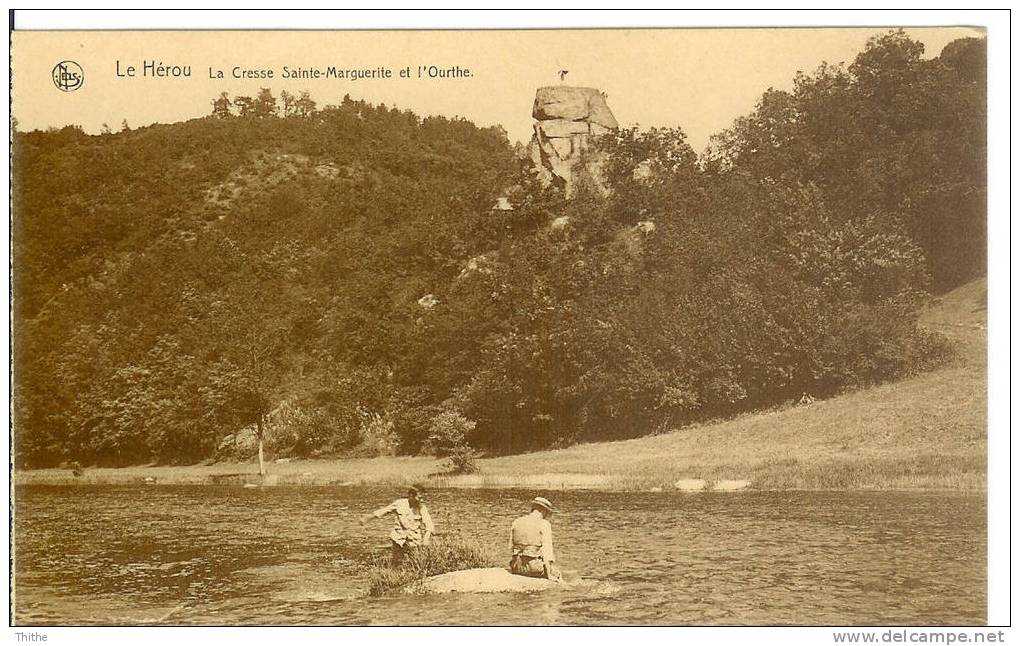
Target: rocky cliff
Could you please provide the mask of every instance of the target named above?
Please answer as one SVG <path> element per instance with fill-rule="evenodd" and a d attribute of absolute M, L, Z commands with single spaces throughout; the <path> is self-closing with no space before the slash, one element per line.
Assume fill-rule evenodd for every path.
<path fill-rule="evenodd" d="M 606 101 L 605 95 L 596 88 L 561 86 L 548 86 L 537 89 L 532 115 L 535 120 L 533 137 L 529 145 L 529 154 L 542 181 L 561 184 L 569 192 L 577 172 L 577 166 L 592 137 L 607 133 L 619 126 Z"/>

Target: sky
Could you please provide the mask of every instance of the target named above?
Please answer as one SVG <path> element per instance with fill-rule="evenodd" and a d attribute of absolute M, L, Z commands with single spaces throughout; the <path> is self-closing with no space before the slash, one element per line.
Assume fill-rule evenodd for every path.
<path fill-rule="evenodd" d="M 730 126 L 733 120 L 752 111 L 758 98 L 767 88 L 790 89 L 797 71 L 811 72 L 823 62 L 851 62 L 870 37 L 888 30 L 879 27 L 837 28 L 454 31 L 250 31 L 14 31 L 12 54 L 13 112 L 21 131 L 74 124 L 97 134 L 105 122 L 116 132 L 125 118 L 131 127 L 181 121 L 210 114 L 211 100 L 226 90 L 231 96 L 256 94 L 260 88 L 297 93 L 306 89 L 320 106 L 338 102 L 344 95 L 412 110 L 421 115 L 438 114 L 465 117 L 482 126 L 501 124 L 513 140 L 527 142 L 532 132 L 531 108 L 536 87 L 561 84 L 558 71 L 568 70 L 564 84 L 599 87 L 621 125 L 681 127 L 696 151 L 704 150 L 710 136 Z M 959 27 L 906 29 L 909 36 L 925 44 L 925 57 L 937 56 L 946 44 L 960 37 L 983 35 L 979 29 Z M 284 69 L 389 69 L 393 77 L 355 80 L 331 78 L 281 78 Z M 53 66 L 64 60 L 76 61 L 85 75 L 80 89 L 61 92 L 52 81 Z M 145 62 L 155 65 L 190 67 L 191 77 L 145 76 Z M 470 70 L 470 76 L 417 78 L 418 68 Z M 234 69 L 273 71 L 274 78 L 234 79 Z M 410 70 L 410 78 L 400 78 L 400 69 Z M 225 78 L 210 78 L 221 70 Z"/>

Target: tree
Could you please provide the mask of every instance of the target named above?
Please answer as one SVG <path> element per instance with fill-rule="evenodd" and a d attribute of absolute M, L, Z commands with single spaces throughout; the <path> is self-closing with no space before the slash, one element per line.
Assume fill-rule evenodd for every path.
<path fill-rule="evenodd" d="M 278 107 L 276 101 L 271 92 L 268 88 L 261 88 L 253 103 L 253 116 L 260 118 L 266 118 L 278 115 Z"/>
<path fill-rule="evenodd" d="M 282 90 L 280 96 L 280 100 L 282 107 L 282 116 L 285 118 L 291 116 L 294 110 L 295 99 L 294 95 L 285 90 Z"/>
<path fill-rule="evenodd" d="M 249 96 L 238 96 L 234 98 L 234 105 L 238 110 L 238 115 L 242 117 L 249 117 L 254 116 L 255 104 L 254 100 Z"/>
<path fill-rule="evenodd" d="M 276 389 L 282 378 L 278 363 L 284 350 L 283 324 L 268 317 L 258 302 L 259 292 L 251 282 L 245 281 L 232 287 L 223 308 L 230 313 L 226 320 L 217 318 L 216 331 L 208 331 L 209 338 L 202 340 L 211 346 L 204 352 L 215 352 L 218 357 L 211 365 L 209 386 L 220 401 L 223 414 L 236 429 L 254 425 L 258 444 L 259 476 L 265 476 L 264 446 L 266 425 L 277 396 Z"/>
<path fill-rule="evenodd" d="M 213 108 L 212 113 L 213 116 L 219 118 L 227 118 L 231 116 L 231 105 L 232 105 L 227 92 L 221 92 L 220 96 L 212 101 Z"/>
<path fill-rule="evenodd" d="M 294 104 L 295 114 L 301 117 L 308 117 L 314 114 L 316 110 L 316 104 L 314 100 L 312 100 L 308 91 L 302 91 Z"/>
<path fill-rule="evenodd" d="M 893 231 L 905 233 L 922 249 L 935 291 L 947 290 L 985 271 L 985 191 L 985 117 L 984 40 L 964 39 L 948 44 L 938 59 L 922 60 L 923 46 L 899 30 L 874 37 L 849 66 L 823 64 L 812 74 L 798 74 L 792 92 L 768 91 L 750 114 L 713 139 L 713 150 L 704 161 L 709 172 L 740 174 L 762 181 L 815 186 L 821 190 L 834 215 L 846 221 L 865 220 L 879 214 Z"/>

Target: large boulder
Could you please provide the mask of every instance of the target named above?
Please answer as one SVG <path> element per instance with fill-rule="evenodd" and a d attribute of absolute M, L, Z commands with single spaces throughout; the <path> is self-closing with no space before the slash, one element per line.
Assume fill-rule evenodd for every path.
<path fill-rule="evenodd" d="M 538 122 L 536 126 L 546 138 L 567 138 L 574 135 L 589 134 L 589 124 L 584 121 L 573 121 L 562 119 L 554 119 L 552 120 Z"/>
<path fill-rule="evenodd" d="M 532 115 L 535 119 L 534 132 L 529 148 L 529 153 L 539 178 L 547 184 L 560 184 L 570 194 L 575 177 L 580 170 L 581 161 L 589 147 L 590 136 L 606 134 L 619 126 L 607 104 L 604 93 L 595 88 L 563 86 L 550 86 L 537 89 Z M 593 177 L 599 177 L 599 160 L 588 157 L 585 166 Z"/>
<path fill-rule="evenodd" d="M 572 156 L 574 152 L 581 149 L 580 138 L 576 144 L 568 137 L 548 138 L 548 142 L 558 159 L 563 160 L 567 160 Z"/>
<path fill-rule="evenodd" d="M 217 460 L 248 460 L 257 454 L 258 443 L 257 432 L 255 426 L 247 426 L 237 433 L 225 436 L 218 445 L 215 454 Z"/>
<path fill-rule="evenodd" d="M 548 86 L 537 89 L 532 115 L 536 120 L 543 121 L 553 120 L 586 121 L 594 122 L 609 128 L 619 127 L 605 100 L 605 95 L 597 88 L 564 86 Z"/>
<path fill-rule="evenodd" d="M 504 568 L 492 567 L 488 568 L 477 568 L 446 573 L 431 577 L 409 591 L 431 593 L 468 592 L 475 593 L 516 592 L 531 592 L 552 589 L 569 585 L 545 579 L 520 576 L 512 574 Z"/>
<path fill-rule="evenodd" d="M 589 114 L 587 120 L 593 128 L 597 126 L 600 127 L 606 131 L 618 128 L 619 124 L 606 102 L 605 95 L 600 93 L 597 98 L 593 98 L 589 103 Z"/>

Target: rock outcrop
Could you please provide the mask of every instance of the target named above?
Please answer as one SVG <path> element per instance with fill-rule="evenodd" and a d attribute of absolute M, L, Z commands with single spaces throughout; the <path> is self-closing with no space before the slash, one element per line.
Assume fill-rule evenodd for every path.
<path fill-rule="evenodd" d="M 596 88 L 561 86 L 549 86 L 537 89 L 532 115 L 536 120 L 533 137 L 529 146 L 529 154 L 541 179 L 545 182 L 561 184 L 570 193 L 583 152 L 588 149 L 591 137 L 607 133 L 619 126 L 607 103 L 605 95 Z"/>

